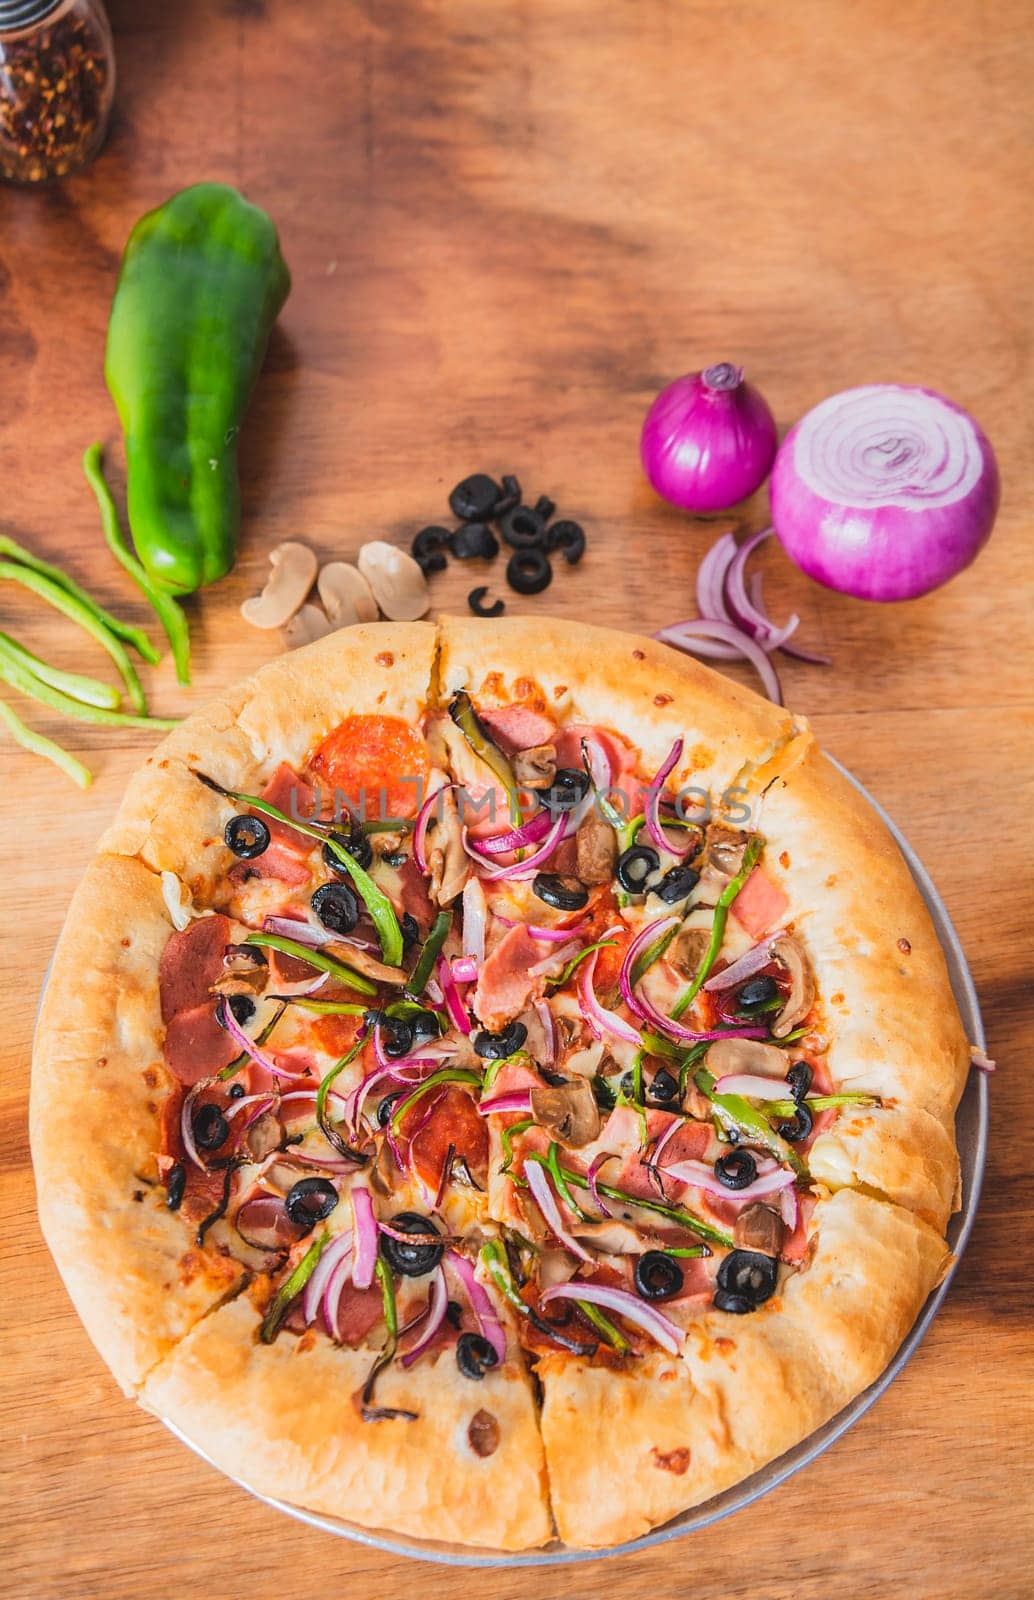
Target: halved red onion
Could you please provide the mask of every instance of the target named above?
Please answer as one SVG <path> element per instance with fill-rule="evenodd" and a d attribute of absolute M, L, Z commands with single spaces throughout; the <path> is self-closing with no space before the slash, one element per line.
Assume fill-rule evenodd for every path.
<path fill-rule="evenodd" d="M 783 702 L 781 686 L 776 671 L 763 648 L 740 628 L 733 624 L 714 620 L 690 620 L 659 630 L 653 637 L 684 651 L 706 655 L 710 652 L 705 646 L 716 642 L 732 647 L 755 668 L 769 699 L 780 706 Z"/>
<path fill-rule="evenodd" d="M 541 1057 L 541 1064 L 546 1067 L 553 1067 L 556 1057 L 557 1036 L 555 1023 L 548 1002 L 544 1000 L 534 1001 L 533 1006 L 542 1029 L 544 1040 L 544 1045 Z"/>
<path fill-rule="evenodd" d="M 574 940 L 551 952 L 548 956 L 529 966 L 527 970 L 529 977 L 536 978 L 549 975 L 555 971 L 559 972 L 569 960 L 580 952 L 582 946 L 580 940 Z"/>
<path fill-rule="evenodd" d="M 589 1263 L 594 1259 L 567 1229 L 543 1166 L 538 1161 L 526 1160 L 523 1165 L 523 1174 L 533 1197 L 548 1227 L 564 1247 L 579 1258 Z"/>
<path fill-rule="evenodd" d="M 378 1249 L 378 1224 L 374 1212 L 371 1194 L 364 1184 L 355 1183 L 351 1191 L 354 1225 L 354 1259 L 352 1273 L 352 1281 L 357 1289 L 368 1289 L 373 1281 Z"/>
<path fill-rule="evenodd" d="M 680 858 L 688 854 L 694 847 L 694 837 L 691 830 L 681 830 L 682 839 L 674 839 L 665 834 L 660 822 L 659 809 L 666 779 L 680 759 L 683 751 L 684 741 L 680 736 L 675 741 L 647 791 L 647 796 L 644 808 L 645 828 L 655 846 Z"/>
<path fill-rule="evenodd" d="M 482 1100 L 478 1106 L 479 1115 L 486 1116 L 493 1114 L 516 1113 L 527 1115 L 531 1112 L 530 1090 L 517 1090 L 497 1096 L 489 1100 Z"/>
<path fill-rule="evenodd" d="M 611 1038 L 638 1046 L 642 1043 L 639 1033 L 630 1023 L 602 1005 L 598 999 L 593 988 L 593 980 L 599 951 L 594 951 L 582 965 L 578 983 L 580 1009 L 596 1039 Z"/>
<path fill-rule="evenodd" d="M 435 1271 L 430 1289 L 426 1325 L 419 1340 L 401 1358 L 401 1367 L 406 1368 L 412 1365 L 436 1338 L 446 1318 L 449 1297 L 444 1269 L 439 1265 Z"/>
<path fill-rule="evenodd" d="M 507 830 L 499 834 L 479 839 L 477 846 L 480 852 L 491 855 L 505 854 L 540 842 L 546 835 L 553 824 L 551 813 L 545 809 L 539 809 L 528 821 L 517 828 Z"/>
<path fill-rule="evenodd" d="M 467 879 L 462 896 L 463 930 L 463 956 L 472 959 L 478 966 L 484 962 L 485 954 L 488 909 L 483 887 L 478 879 L 472 875 Z"/>
<path fill-rule="evenodd" d="M 225 997 L 221 997 L 216 1012 L 218 1020 L 243 1053 L 258 1067 L 279 1079 L 297 1080 L 308 1076 L 307 1071 L 295 1072 L 280 1067 L 272 1056 L 254 1042 L 237 1022 Z"/>
<path fill-rule="evenodd" d="M 437 961 L 437 976 L 443 995 L 445 1007 L 452 1023 L 462 1034 L 469 1035 L 472 1030 L 471 1018 L 463 1001 L 459 994 L 448 960 L 440 955 Z"/>
<path fill-rule="evenodd" d="M 587 920 L 571 927 L 557 928 L 549 928 L 534 924 L 523 924 L 518 921 L 497 914 L 497 920 L 503 925 L 509 928 L 524 925 L 530 937 L 538 941 L 563 943 L 561 942 L 584 935 L 591 925 Z"/>
<path fill-rule="evenodd" d="M 591 1196 L 604 1217 L 613 1218 L 613 1213 L 600 1193 L 598 1187 L 598 1180 L 599 1174 L 605 1164 L 609 1161 L 617 1158 L 613 1153 L 604 1151 L 598 1154 L 591 1163 L 587 1173 L 587 1179 Z"/>
<path fill-rule="evenodd" d="M 445 782 L 444 774 L 434 771 L 429 779 L 429 784 L 437 778 L 443 780 L 428 795 L 418 812 L 415 820 L 413 834 L 413 858 L 420 872 L 427 876 L 429 869 L 427 855 L 427 834 L 429 826 L 445 790 L 456 788 L 457 785 Z"/>
<path fill-rule="evenodd" d="M 346 1230 L 334 1238 L 324 1249 L 304 1289 L 302 1307 L 306 1323 L 311 1324 L 316 1318 L 324 1292 L 337 1266 L 350 1257 L 352 1238 L 350 1232 Z"/>
<path fill-rule="evenodd" d="M 673 1163 L 663 1170 L 665 1175 L 709 1194 L 737 1202 L 748 1202 L 775 1193 L 794 1184 L 795 1176 L 791 1170 L 778 1167 L 757 1177 L 754 1181 L 740 1189 L 732 1191 L 717 1177 L 712 1166 L 700 1161 L 690 1159 Z"/>
<path fill-rule="evenodd" d="M 615 1312 L 650 1335 L 659 1345 L 673 1355 L 679 1355 L 685 1335 L 669 1318 L 628 1291 L 599 1284 L 574 1280 L 546 1289 L 540 1297 L 540 1304 L 545 1305 L 557 1300 L 582 1300 Z"/>
<path fill-rule="evenodd" d="M 743 1073 L 726 1074 L 715 1082 L 714 1091 L 720 1094 L 731 1094 L 753 1099 L 770 1100 L 782 1100 L 787 1098 L 787 1086 L 784 1079 L 768 1078 L 759 1074 Z"/>
<path fill-rule="evenodd" d="M 754 946 L 730 965 L 707 980 L 702 987 L 708 992 L 719 992 L 736 986 L 766 966 L 772 958 L 771 949 L 773 941 L 777 935 L 770 935 L 760 943 Z"/>
<path fill-rule="evenodd" d="M 450 1249 L 447 1253 L 446 1259 L 462 1283 L 481 1335 L 491 1344 L 496 1353 L 500 1366 L 505 1362 L 507 1350 L 506 1335 L 492 1302 L 485 1288 L 478 1282 L 472 1264 L 458 1251 Z"/>
<path fill-rule="evenodd" d="M 500 867 L 489 867 L 485 862 L 479 841 L 473 840 L 464 829 L 463 841 L 468 853 L 477 864 L 482 878 L 495 881 L 520 879 L 533 877 L 538 869 L 549 859 L 563 835 L 566 819 L 562 813 L 552 825 L 543 843 L 536 852 L 522 860 Z"/>

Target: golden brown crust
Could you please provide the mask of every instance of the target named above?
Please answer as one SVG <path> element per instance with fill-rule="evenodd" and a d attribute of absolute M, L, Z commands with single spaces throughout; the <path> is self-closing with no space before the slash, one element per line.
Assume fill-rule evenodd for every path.
<path fill-rule="evenodd" d="M 171 929 L 158 878 L 134 860 L 101 856 L 92 863 L 74 896 L 54 960 L 36 1032 L 31 1097 L 31 1139 L 41 1226 L 71 1296 L 92 1339 L 124 1389 L 130 1393 L 197 1320 L 243 1284 L 245 1273 L 227 1257 L 194 1246 L 184 1220 L 167 1210 L 165 1189 L 156 1182 L 161 1109 L 171 1086 L 162 1058 L 162 1030 L 156 979 L 157 962 Z"/>
<path fill-rule="evenodd" d="M 418 1363 L 407 1373 L 396 1363 L 378 1379 L 376 1404 L 416 1411 L 419 1419 L 363 1422 L 353 1399 L 369 1372 L 372 1354 L 284 1334 L 271 1346 L 256 1342 L 259 1315 L 244 1295 L 203 1321 L 148 1379 L 141 1398 L 147 1406 L 182 1429 L 219 1466 L 255 1490 L 373 1527 L 424 1539 L 516 1550 L 544 1543 L 551 1535 L 543 1456 L 530 1380 L 517 1359 L 475 1383 L 460 1376 L 452 1349 Z M 480 1412 L 497 1424 L 498 1447 L 481 1456 L 471 1444 L 471 1424 Z M 491 1423 L 482 1421 L 481 1435 L 491 1442 Z"/>

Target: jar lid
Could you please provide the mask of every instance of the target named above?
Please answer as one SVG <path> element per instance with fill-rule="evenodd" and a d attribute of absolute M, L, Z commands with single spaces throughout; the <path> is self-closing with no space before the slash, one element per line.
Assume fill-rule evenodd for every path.
<path fill-rule="evenodd" d="M 58 8 L 63 0 L 0 0 L 0 32 L 25 28 L 44 20 L 47 16 Z"/>

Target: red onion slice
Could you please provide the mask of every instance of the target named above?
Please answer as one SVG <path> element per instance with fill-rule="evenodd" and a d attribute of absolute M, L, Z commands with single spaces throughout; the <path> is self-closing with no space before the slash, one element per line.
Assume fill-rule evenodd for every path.
<path fill-rule="evenodd" d="M 475 876 L 470 876 L 465 884 L 462 897 L 463 935 L 463 955 L 476 963 L 474 976 L 476 979 L 476 967 L 484 963 L 485 957 L 488 908 L 483 887 Z"/>
<path fill-rule="evenodd" d="M 996 1072 L 996 1062 L 987 1056 L 986 1052 L 975 1046 L 971 1046 L 970 1058 L 972 1067 L 986 1074 L 990 1074 Z"/>
<path fill-rule="evenodd" d="M 731 646 L 754 667 L 770 700 L 779 705 L 783 703 L 781 686 L 775 669 L 761 646 L 741 629 L 730 623 L 708 620 L 683 622 L 658 631 L 654 637 L 677 648 L 693 653 L 698 651 L 698 641 L 717 641 Z M 707 654 L 707 650 L 700 650 L 700 654 Z"/>
<path fill-rule="evenodd" d="M 529 978 L 537 978 L 550 975 L 554 972 L 560 972 L 567 962 L 580 952 L 582 946 L 579 940 L 574 940 L 553 951 L 546 957 L 529 966 L 527 970 Z"/>
<path fill-rule="evenodd" d="M 742 1073 L 726 1074 L 717 1080 L 713 1091 L 720 1094 L 730 1094 L 752 1099 L 771 1100 L 782 1100 L 788 1098 L 788 1088 L 784 1079 L 768 1078 L 760 1074 Z"/>
<path fill-rule="evenodd" d="M 189 1090 L 182 1103 L 180 1117 L 180 1128 L 182 1141 L 188 1157 L 194 1165 L 204 1172 L 208 1170 L 198 1150 L 194 1139 L 192 1125 L 194 1105 L 201 1091 L 216 1084 L 217 1080 L 211 1077 L 200 1081 Z"/>
<path fill-rule="evenodd" d="M 754 946 L 729 966 L 707 980 L 702 987 L 708 992 L 719 992 L 736 986 L 769 964 L 772 958 L 772 944 L 779 934 L 772 934 L 760 943 Z"/>
<path fill-rule="evenodd" d="M 713 544 L 702 559 L 697 571 L 696 588 L 697 605 L 702 619 L 732 622 L 725 600 L 725 577 L 729 567 L 737 552 L 735 537 L 732 533 L 726 533 Z M 728 659 L 735 659 L 735 653 L 730 646 L 728 650 Z"/>
<path fill-rule="evenodd" d="M 613 1218 L 613 1213 L 600 1193 L 598 1187 L 598 1180 L 599 1174 L 605 1164 L 616 1157 L 612 1152 L 602 1152 L 594 1158 L 587 1172 L 587 1179 L 591 1196 L 596 1205 L 604 1217 Z"/>
<path fill-rule="evenodd" d="M 500 881 L 505 880 L 516 880 L 533 877 L 538 869 L 549 859 L 562 837 L 567 819 L 562 813 L 552 825 L 544 842 L 536 852 L 521 861 L 500 867 L 490 867 L 485 863 L 479 842 L 472 839 L 464 829 L 463 843 L 468 853 L 478 866 L 481 877 L 486 880 Z"/>
<path fill-rule="evenodd" d="M 331 944 L 341 942 L 341 936 L 324 927 L 317 926 L 305 920 L 276 916 L 266 916 L 263 921 L 263 930 L 278 936 L 289 938 L 300 944 L 313 948 L 321 948 Z"/>
<path fill-rule="evenodd" d="M 340 1323 L 340 1309 L 342 1294 L 351 1277 L 353 1261 L 352 1250 L 343 1253 L 336 1263 L 325 1287 L 322 1306 L 324 1321 L 328 1331 L 338 1343 L 343 1342 L 343 1333 Z"/>
<path fill-rule="evenodd" d="M 480 852 L 491 855 L 504 854 L 538 843 L 545 837 L 553 824 L 553 818 L 548 810 L 539 809 L 529 821 L 518 828 L 478 840 L 477 847 Z"/>
<path fill-rule="evenodd" d="M 404 1369 L 410 1367 L 430 1345 L 435 1340 L 445 1320 L 448 1307 L 448 1290 L 444 1271 L 440 1265 L 435 1270 L 429 1294 L 427 1322 L 419 1340 L 401 1358 L 401 1364 Z"/>
<path fill-rule="evenodd" d="M 556 1058 L 557 1037 L 555 1023 L 548 1002 L 544 1000 L 538 1000 L 533 1003 L 544 1037 L 544 1048 L 540 1063 L 547 1068 L 554 1065 Z"/>
<path fill-rule="evenodd" d="M 769 652 L 781 647 L 799 626 L 799 617 L 794 613 L 781 628 L 772 623 L 765 613 L 756 607 L 746 591 L 745 567 L 753 551 L 775 532 L 770 527 L 753 534 L 739 547 L 726 572 L 726 588 L 728 607 L 732 620 Z"/>
<path fill-rule="evenodd" d="M 228 1123 L 236 1118 L 241 1112 L 258 1104 L 262 1105 L 263 1110 L 275 1107 L 277 1103 L 277 1097 L 269 1092 L 261 1092 L 235 1100 L 224 1109 L 223 1114 Z M 245 1126 L 251 1126 L 251 1117 L 246 1120 Z"/>
<path fill-rule="evenodd" d="M 356 1288 L 361 1290 L 369 1288 L 373 1281 L 378 1249 L 378 1227 L 369 1190 L 363 1184 L 355 1183 L 351 1190 L 354 1224 L 355 1253 L 352 1274 L 352 1280 Z"/>
<path fill-rule="evenodd" d="M 446 782 L 443 774 L 436 770 L 430 775 L 429 784 L 436 779 L 441 779 L 440 783 L 432 789 L 418 812 L 414 825 L 413 836 L 413 858 L 420 872 L 426 876 L 429 872 L 427 856 L 427 835 L 430 823 L 438 807 L 443 803 L 442 798 L 446 790 L 456 788 L 457 785 Z"/>
<path fill-rule="evenodd" d="M 583 753 L 588 765 L 590 784 L 585 795 L 570 811 L 563 815 L 564 824 L 561 839 L 565 840 L 575 835 L 582 822 L 591 810 L 599 793 L 604 793 L 609 789 L 611 780 L 611 769 L 609 760 L 599 742 L 589 734 L 582 738 Z"/>
<path fill-rule="evenodd" d="M 780 1190 L 779 1195 L 780 1213 L 788 1232 L 792 1233 L 797 1227 L 800 1211 L 796 1187 L 790 1186 Z"/>
<path fill-rule="evenodd" d="M 472 1030 L 471 1018 L 456 986 L 448 960 L 440 954 L 437 961 L 437 974 L 444 998 L 444 1003 L 452 1023 L 463 1035 L 469 1035 Z"/>
<path fill-rule="evenodd" d="M 309 1076 L 308 1071 L 294 1072 L 281 1068 L 270 1054 L 254 1043 L 237 1022 L 225 997 L 221 997 L 216 1009 L 217 1018 L 238 1047 L 257 1066 L 277 1079 L 298 1080 Z"/>
<path fill-rule="evenodd" d="M 795 1174 L 788 1169 L 778 1168 L 758 1176 L 753 1182 L 733 1192 L 715 1175 L 714 1168 L 705 1163 L 693 1159 L 675 1163 L 664 1169 L 664 1175 L 673 1179 L 720 1198 L 744 1203 L 776 1193 L 795 1184 Z"/>
<path fill-rule="evenodd" d="M 582 965 L 578 984 L 580 1008 L 595 1038 L 601 1040 L 607 1037 L 638 1046 L 642 1043 L 638 1031 L 627 1021 L 603 1006 L 599 1001 L 593 989 L 593 982 L 598 952 L 594 951 Z"/>
<path fill-rule="evenodd" d="M 518 921 L 497 914 L 496 920 L 508 928 L 525 925 L 530 938 L 538 941 L 562 943 L 567 940 L 583 936 L 592 924 L 586 920 L 572 927 L 562 928 L 548 928 L 534 924 L 522 924 Z"/>
<path fill-rule="evenodd" d="M 685 1335 L 670 1319 L 628 1291 L 594 1283 L 574 1281 L 558 1284 L 544 1291 L 540 1298 L 540 1304 L 545 1305 L 557 1300 L 582 1300 L 618 1313 L 647 1333 L 663 1348 L 673 1355 L 679 1355 Z"/>
<path fill-rule="evenodd" d="M 683 838 L 676 842 L 663 832 L 659 816 L 659 809 L 665 782 L 682 756 L 684 741 L 680 736 L 674 743 L 648 789 L 644 812 L 646 830 L 656 847 L 680 858 L 686 856 L 694 847 L 693 834 L 688 830 L 683 830 Z"/>
<path fill-rule="evenodd" d="M 486 1116 L 493 1114 L 516 1113 L 527 1115 L 531 1113 L 530 1090 L 517 1090 L 497 1096 L 489 1100 L 482 1100 L 478 1106 L 479 1115 Z"/>
<path fill-rule="evenodd" d="M 336 1267 L 350 1256 L 352 1241 L 350 1232 L 346 1230 L 334 1238 L 324 1249 L 303 1291 L 303 1314 L 307 1325 L 314 1321 L 318 1313 L 321 1299 Z"/>
<path fill-rule="evenodd" d="M 757 1025 L 748 1025 L 697 1032 L 666 1016 L 643 994 L 634 989 L 631 980 L 631 972 L 640 950 L 653 939 L 657 939 L 669 924 L 678 922 L 679 918 L 665 918 L 647 926 L 627 950 L 620 974 L 620 985 L 623 998 L 630 1010 L 653 1029 L 676 1041 L 692 1045 L 722 1038 L 734 1038 L 768 1039 L 768 1029 Z"/>
<path fill-rule="evenodd" d="M 492 1346 L 496 1353 L 500 1366 L 505 1362 L 507 1351 L 506 1335 L 489 1295 L 476 1278 L 474 1269 L 470 1262 L 456 1250 L 449 1250 L 446 1259 L 462 1283 L 481 1334 Z"/>
<path fill-rule="evenodd" d="M 471 956 L 462 956 L 453 959 L 450 964 L 452 979 L 458 984 L 466 984 L 476 982 L 478 974 L 478 962 Z"/>
<path fill-rule="evenodd" d="M 590 1265 L 594 1259 L 566 1228 L 547 1176 L 543 1167 L 538 1161 L 524 1161 L 523 1174 L 534 1199 L 549 1229 L 566 1249 Z"/>

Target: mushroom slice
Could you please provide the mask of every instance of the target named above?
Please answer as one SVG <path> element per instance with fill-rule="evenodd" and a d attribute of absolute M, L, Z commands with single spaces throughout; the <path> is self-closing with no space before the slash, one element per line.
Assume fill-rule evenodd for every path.
<path fill-rule="evenodd" d="M 463 845 L 462 830 L 454 795 L 451 786 L 441 790 L 442 802 L 439 814 L 432 817 L 428 831 L 427 860 L 429 871 L 429 891 L 431 899 L 441 908 L 453 903 L 465 886 L 470 870 L 470 862 Z"/>
<path fill-rule="evenodd" d="M 571 1233 L 583 1245 L 609 1255 L 632 1255 L 645 1253 L 648 1245 L 634 1227 L 617 1219 L 605 1220 L 590 1222 L 579 1221 L 571 1226 Z"/>
<path fill-rule="evenodd" d="M 317 581 L 319 595 L 328 616 L 335 627 L 343 627 L 362 621 L 375 621 L 378 617 L 378 605 L 369 584 L 357 567 L 349 563 L 337 561 L 328 563 L 321 568 Z"/>
<path fill-rule="evenodd" d="M 334 625 L 319 606 L 312 604 L 304 604 L 287 623 L 285 629 L 285 639 L 290 649 L 306 645 L 326 636 L 334 630 Z"/>
<path fill-rule="evenodd" d="M 375 982 L 401 986 L 407 981 L 407 975 L 401 969 L 388 966 L 365 951 L 353 945 L 344 943 L 329 945 L 329 951 L 340 961 L 355 971 Z"/>
<path fill-rule="evenodd" d="M 777 1038 L 783 1038 L 808 1015 L 814 1002 L 815 994 L 814 982 L 808 963 L 797 941 L 788 935 L 782 935 L 773 942 L 771 956 L 789 971 L 791 979 L 791 990 L 781 1010 L 772 1024 L 772 1033 Z"/>
<path fill-rule="evenodd" d="M 536 1087 L 530 1091 L 531 1112 L 537 1123 L 546 1129 L 559 1145 L 569 1149 L 577 1149 L 589 1144 L 599 1136 L 600 1124 L 599 1109 L 588 1080 L 578 1076 L 563 1085 Z"/>
<path fill-rule="evenodd" d="M 772 1256 L 778 1256 L 782 1250 L 786 1234 L 786 1227 L 781 1215 L 769 1206 L 756 1202 L 745 1207 L 736 1217 L 733 1225 L 734 1239 L 737 1246 Z"/>
<path fill-rule="evenodd" d="M 305 543 L 289 541 L 276 546 L 270 553 L 271 573 L 261 594 L 245 601 L 241 607 L 241 615 L 252 625 L 261 629 L 271 629 L 284 626 L 302 606 L 316 578 L 318 565 L 314 552 Z"/>
<path fill-rule="evenodd" d="M 616 836 L 612 827 L 592 808 L 583 819 L 576 833 L 576 875 L 580 882 L 590 887 L 601 885 L 610 881 L 614 873 L 618 853 Z"/>
<path fill-rule="evenodd" d="M 556 776 L 556 747 L 550 743 L 517 752 L 511 760 L 515 781 L 523 787 L 537 790 L 550 788 Z"/>
<path fill-rule="evenodd" d="M 430 607 L 430 594 L 426 577 L 417 562 L 406 552 L 384 541 L 371 541 L 361 547 L 357 559 L 359 571 L 368 584 L 384 616 L 391 620 L 415 620 L 423 616 Z"/>
<path fill-rule="evenodd" d="M 706 1054 L 707 1069 L 714 1075 L 716 1079 L 733 1074 L 756 1074 L 771 1078 L 784 1078 L 788 1066 L 783 1050 L 762 1041 L 739 1038 L 725 1038 L 711 1044 Z"/>

